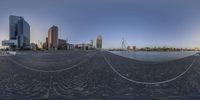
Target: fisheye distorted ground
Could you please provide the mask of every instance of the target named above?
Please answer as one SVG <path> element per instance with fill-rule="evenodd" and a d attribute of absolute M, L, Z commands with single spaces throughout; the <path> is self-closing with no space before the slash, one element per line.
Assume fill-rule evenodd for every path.
<path fill-rule="evenodd" d="M 41 52 L 23 51 L 17 52 L 17 56 L 0 56 L 0 92 L 1 90 L 0 97 L 3 98 L 55 98 L 59 97 L 66 98 L 93 98 L 126 97 L 126 98 L 134 96 L 135 97 L 171 97 L 175 96 L 177 97 L 198 95 L 200 92 L 199 67 L 200 63 L 199 62 L 200 60 L 198 56 L 192 56 L 180 59 L 173 61 L 160 63 L 144 62 L 118 56 L 108 52 L 104 51 L 88 50 L 90 51 L 81 51 L 71 51 L 67 52 L 63 51 L 53 52 Z M 186 70 L 193 63 L 190 69 L 183 75 L 175 80 L 166 83 L 160 84 L 139 84 L 132 82 L 126 80 L 118 75 L 109 65 L 110 63 L 115 69 L 115 70 L 125 77 L 129 79 L 144 82 L 158 82 L 168 80 L 173 78 L 179 75 Z"/>

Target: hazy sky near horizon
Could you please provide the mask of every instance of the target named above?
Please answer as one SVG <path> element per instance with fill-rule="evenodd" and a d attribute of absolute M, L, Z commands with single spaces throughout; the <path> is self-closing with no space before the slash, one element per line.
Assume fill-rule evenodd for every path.
<path fill-rule="evenodd" d="M 97 35 L 101 34 L 103 38 L 103 48 L 116 48 L 121 46 L 121 41 L 123 37 L 129 45 L 136 45 L 137 47 L 156 46 L 164 46 L 189 48 L 200 47 L 200 0 L 0 0 L 0 41 L 8 39 L 9 33 L 9 15 L 21 16 L 30 24 L 31 30 L 31 42 L 44 41 L 47 34 L 48 29 L 53 25 L 59 26 L 59 38 L 65 39 L 68 38 L 69 42 L 74 43 L 89 43 L 91 39 L 94 41 Z"/>

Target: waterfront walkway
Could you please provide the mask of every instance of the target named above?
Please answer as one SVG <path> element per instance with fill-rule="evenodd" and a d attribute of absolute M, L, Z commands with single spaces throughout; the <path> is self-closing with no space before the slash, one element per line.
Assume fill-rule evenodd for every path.
<path fill-rule="evenodd" d="M 166 97 L 172 99 L 178 97 L 182 98 L 183 96 L 195 97 L 200 95 L 200 56 L 192 56 L 185 58 L 180 59 L 173 61 L 160 63 L 146 62 L 139 61 L 115 55 L 111 53 L 104 51 L 60 51 L 58 52 L 18 52 L 17 56 L 12 56 L 0 57 L 0 98 L 9 98 L 13 99 L 18 98 L 25 98 L 23 99 L 32 98 L 75 98 L 74 100 L 78 98 L 97 98 L 97 100 L 102 99 L 109 98 L 108 100 L 112 98 L 124 98 L 129 99 L 133 97 L 147 99 L 155 97 Z"/>

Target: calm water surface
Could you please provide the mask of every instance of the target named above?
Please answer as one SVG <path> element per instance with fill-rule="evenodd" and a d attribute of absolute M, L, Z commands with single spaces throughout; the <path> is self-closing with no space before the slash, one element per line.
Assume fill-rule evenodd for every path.
<path fill-rule="evenodd" d="M 117 55 L 120 55 L 121 56 L 130 58 L 143 61 L 149 61 L 158 62 L 169 61 L 178 59 L 193 55 L 198 52 L 196 51 L 180 51 L 168 52 L 152 51 L 111 51 L 111 53 L 113 53 Z"/>

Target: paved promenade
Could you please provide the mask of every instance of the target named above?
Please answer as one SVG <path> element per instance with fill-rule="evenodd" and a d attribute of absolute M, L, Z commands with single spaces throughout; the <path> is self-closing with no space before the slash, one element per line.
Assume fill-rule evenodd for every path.
<path fill-rule="evenodd" d="M 133 100 L 133 98 L 137 99 L 146 100 L 152 99 L 153 100 L 188 100 L 188 98 L 191 100 L 198 100 L 200 95 L 200 56 L 192 56 L 185 58 L 180 59 L 173 61 L 160 63 L 148 62 L 144 62 L 131 59 L 115 55 L 105 51 L 74 51 L 42 52 L 35 52 L 27 51 L 25 52 L 17 52 L 17 56 L 0 56 L 0 96 L 1 100 L 5 99 L 9 99 L 30 100 L 44 100 L 42 99 L 52 100 L 68 99 L 77 100 Z"/>

